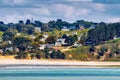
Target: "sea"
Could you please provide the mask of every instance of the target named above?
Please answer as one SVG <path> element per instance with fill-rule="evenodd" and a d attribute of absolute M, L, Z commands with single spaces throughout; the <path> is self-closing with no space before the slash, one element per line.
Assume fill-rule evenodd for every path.
<path fill-rule="evenodd" d="M 0 80 L 120 80 L 120 68 L 0 68 Z"/>

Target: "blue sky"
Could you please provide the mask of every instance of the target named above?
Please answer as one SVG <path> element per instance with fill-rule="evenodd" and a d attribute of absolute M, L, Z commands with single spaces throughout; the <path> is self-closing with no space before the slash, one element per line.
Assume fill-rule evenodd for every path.
<path fill-rule="evenodd" d="M 23 20 L 30 19 L 39 20 L 43 22 L 48 22 L 50 20 L 62 19 L 67 21 L 70 22 L 76 22 L 74 21 L 83 19 L 88 21 L 99 22 L 103 21 L 106 22 L 116 22 L 120 21 L 120 0 L 0 0 L 0 21 L 4 21 L 6 23 L 14 22 L 15 23 L 19 21 L 17 20 Z"/>

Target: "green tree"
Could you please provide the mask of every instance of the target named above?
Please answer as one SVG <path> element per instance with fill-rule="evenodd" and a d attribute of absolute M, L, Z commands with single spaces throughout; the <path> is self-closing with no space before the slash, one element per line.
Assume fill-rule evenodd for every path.
<path fill-rule="evenodd" d="M 79 42 L 83 45 L 85 45 L 86 39 L 86 34 L 83 34 L 81 37 L 80 41 Z"/>
<path fill-rule="evenodd" d="M 14 39 L 13 44 L 18 48 L 19 48 L 20 51 L 22 51 L 26 50 L 31 43 L 31 40 L 25 37 L 18 37 Z"/>
<path fill-rule="evenodd" d="M 55 43 L 57 39 L 56 36 L 49 36 L 46 40 L 45 42 L 49 44 L 54 44 Z"/>
<path fill-rule="evenodd" d="M 89 52 L 94 52 L 96 48 L 95 47 L 93 44 L 89 49 Z"/>
<path fill-rule="evenodd" d="M 3 32 L 3 37 L 2 37 L 4 41 L 13 40 L 13 39 L 15 35 L 13 32 L 5 32 L 4 34 Z"/>

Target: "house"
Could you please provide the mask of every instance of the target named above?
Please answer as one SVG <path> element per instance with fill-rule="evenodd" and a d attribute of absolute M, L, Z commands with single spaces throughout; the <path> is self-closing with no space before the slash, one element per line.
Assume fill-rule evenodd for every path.
<path fill-rule="evenodd" d="M 17 52 L 19 52 L 19 50 L 16 46 L 14 49 L 15 54 Z"/>
<path fill-rule="evenodd" d="M 72 30 L 76 30 L 76 26 L 69 26 L 69 29 Z"/>
<path fill-rule="evenodd" d="M 12 46 L 11 47 L 7 47 L 5 50 L 5 52 L 8 51 L 13 51 L 14 49 Z"/>
<path fill-rule="evenodd" d="M 44 37 L 40 39 L 40 41 L 45 42 L 45 41 L 49 36 L 46 34 L 42 36 Z"/>
<path fill-rule="evenodd" d="M 45 42 L 46 38 L 42 38 L 41 40 L 40 38 L 40 41 Z"/>
<path fill-rule="evenodd" d="M 88 28 L 90 29 L 94 29 L 95 27 L 96 26 L 92 25 Z"/>
<path fill-rule="evenodd" d="M 58 39 L 55 44 L 55 46 L 61 46 L 65 44 L 66 44 L 65 41 L 65 39 Z"/>
<path fill-rule="evenodd" d="M 49 36 L 47 34 L 44 34 L 43 36 L 46 40 Z"/>
<path fill-rule="evenodd" d="M 113 39 L 115 40 L 120 38 L 117 34 L 116 37 L 115 35 Z"/>
<path fill-rule="evenodd" d="M 41 44 L 39 48 L 40 50 L 44 50 L 46 47 L 46 45 L 45 44 Z"/>
<path fill-rule="evenodd" d="M 35 39 L 36 37 L 34 35 L 30 35 L 30 38 Z"/>
<path fill-rule="evenodd" d="M 52 48 L 56 45 L 54 44 L 46 44 L 45 47 L 50 48 Z"/>
<path fill-rule="evenodd" d="M 65 26 L 62 26 L 64 27 L 60 30 L 65 31 L 70 31 L 70 29 Z"/>
<path fill-rule="evenodd" d="M 84 30 L 86 28 L 84 26 L 80 26 L 80 30 Z"/>
<path fill-rule="evenodd" d="M 82 37 L 83 33 L 78 37 L 78 41 L 80 41 L 81 37 Z"/>
<path fill-rule="evenodd" d="M 6 43 L 11 44 L 12 44 L 12 40 L 11 42 L 10 40 Z"/>
<path fill-rule="evenodd" d="M 41 32 L 41 27 L 35 27 L 35 32 Z"/>
<path fill-rule="evenodd" d="M 79 47 L 83 45 L 81 44 L 80 44 L 76 42 L 75 42 L 73 46 L 74 47 Z"/>
<path fill-rule="evenodd" d="M 20 36 L 21 34 L 22 33 L 17 33 L 16 36 Z"/>
<path fill-rule="evenodd" d="M 4 50 L 0 49 L 0 53 L 3 53 L 3 51 Z"/>
<path fill-rule="evenodd" d="M 86 46 L 91 45 L 95 45 L 95 43 L 91 41 L 86 41 L 85 44 Z"/>
<path fill-rule="evenodd" d="M 79 33 L 76 32 L 72 32 L 73 35 L 77 35 Z"/>

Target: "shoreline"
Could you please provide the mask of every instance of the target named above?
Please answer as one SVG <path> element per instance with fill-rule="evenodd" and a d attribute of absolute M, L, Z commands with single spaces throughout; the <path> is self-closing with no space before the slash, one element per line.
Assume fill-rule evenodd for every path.
<path fill-rule="evenodd" d="M 120 68 L 120 62 L 106 62 L 92 61 L 84 61 L 86 62 L 82 61 L 68 60 L 42 60 L 44 59 L 38 60 L 25 60 L 21 59 L 23 60 L 11 59 L 0 59 L 0 68 L 108 68 L 106 67 L 111 68 Z"/>

